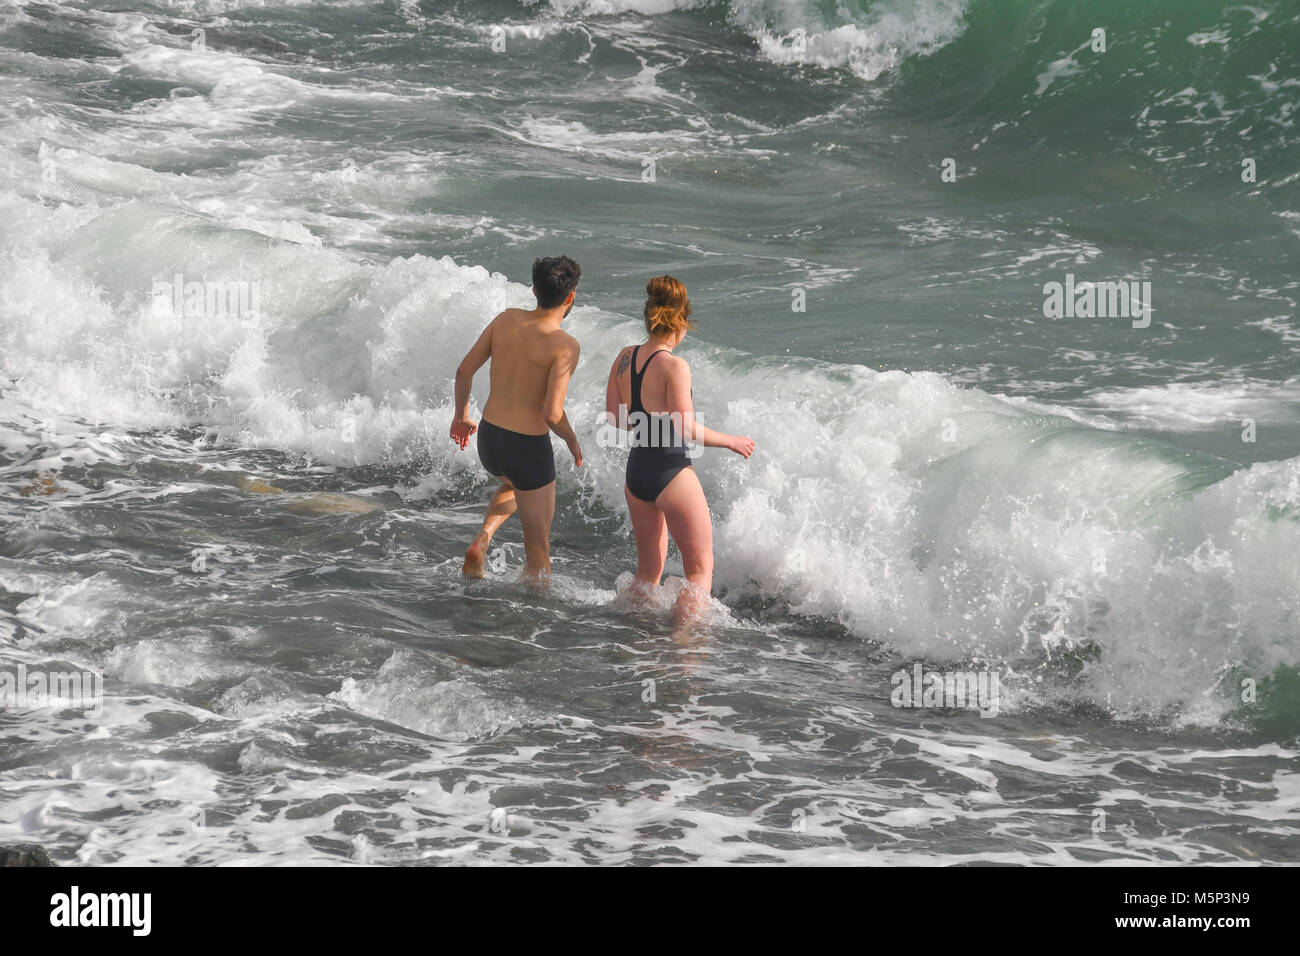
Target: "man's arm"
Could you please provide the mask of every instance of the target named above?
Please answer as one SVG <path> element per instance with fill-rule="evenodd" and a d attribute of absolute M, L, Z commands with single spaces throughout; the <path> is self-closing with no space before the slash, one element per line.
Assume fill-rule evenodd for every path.
<path fill-rule="evenodd" d="M 568 420 L 564 407 L 569 382 L 580 358 L 580 345 L 570 337 L 568 346 L 558 354 L 549 371 L 546 394 L 543 406 L 543 416 L 549 428 L 565 441 L 578 467 L 582 466 L 582 453 L 579 441 Z"/>
<path fill-rule="evenodd" d="M 492 331 L 496 321 L 495 317 L 484 330 L 458 366 L 455 376 L 454 416 L 450 432 L 451 437 L 463 451 L 467 447 L 468 439 L 477 430 L 477 426 L 468 420 L 469 402 L 474 374 L 491 358 Z"/>

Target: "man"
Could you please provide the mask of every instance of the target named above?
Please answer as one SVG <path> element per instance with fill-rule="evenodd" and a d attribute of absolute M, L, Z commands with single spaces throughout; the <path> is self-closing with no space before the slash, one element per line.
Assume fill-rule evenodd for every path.
<path fill-rule="evenodd" d="M 526 559 L 524 577 L 534 583 L 544 583 L 550 576 L 549 534 L 555 508 L 555 470 L 549 435 L 550 430 L 565 441 L 577 466 L 582 466 L 582 449 L 563 409 L 568 385 L 579 358 L 579 343 L 560 327 L 572 309 L 581 270 L 579 264 L 566 256 L 535 260 L 532 271 L 532 284 L 538 307 L 532 310 L 508 309 L 494 318 L 459 365 L 455 380 L 455 415 L 449 434 L 463 451 L 476 431 L 479 457 L 485 468 L 502 481 L 491 502 L 481 530 L 465 554 L 463 572 L 466 577 L 481 577 L 491 537 L 517 509 L 522 523 Z M 479 427 L 468 419 L 468 407 L 474 373 L 490 359 L 490 390 Z"/>

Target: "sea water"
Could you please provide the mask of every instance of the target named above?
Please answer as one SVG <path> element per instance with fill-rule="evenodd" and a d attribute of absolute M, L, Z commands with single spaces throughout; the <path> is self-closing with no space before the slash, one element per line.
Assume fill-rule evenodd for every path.
<path fill-rule="evenodd" d="M 8 2 L 0 6 L 0 661 L 15 690 L 0 718 L 0 842 L 40 842 L 59 860 L 99 863 L 886 862 L 1296 862 L 1300 714 L 1300 269 L 1300 4 L 1034 0 L 640 0 Z M 448 437 L 454 368 L 494 313 L 528 304 L 531 260 L 563 252 L 585 271 L 568 328 L 583 344 L 568 403 L 587 461 L 575 471 L 561 442 L 551 592 L 524 588 L 518 525 L 495 539 L 486 580 L 464 581 L 459 566 L 494 485 Z M 647 608 L 625 598 L 634 553 L 623 495 L 624 450 L 595 440 L 609 367 L 621 347 L 641 341 L 644 285 L 663 272 L 687 283 L 698 325 L 683 345 L 702 422 L 757 441 L 751 460 L 711 449 L 694 462 L 714 514 L 717 599 L 697 641 L 674 641 L 669 607 L 681 574 L 674 551 L 664 595 Z M 16 696 L 19 675 L 100 674 L 96 700 Z"/>

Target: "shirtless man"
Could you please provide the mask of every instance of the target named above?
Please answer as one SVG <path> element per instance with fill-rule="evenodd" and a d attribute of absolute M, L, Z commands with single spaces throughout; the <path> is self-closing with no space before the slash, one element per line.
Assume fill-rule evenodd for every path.
<path fill-rule="evenodd" d="M 581 271 L 578 264 L 566 256 L 535 260 L 532 271 L 532 284 L 538 307 L 532 310 L 508 309 L 494 318 L 459 365 L 455 380 L 455 416 L 450 429 L 451 438 L 463 451 L 476 431 L 479 460 L 501 483 L 491 501 L 481 530 L 465 554 L 463 572 L 466 577 L 481 577 L 491 537 L 517 509 L 522 523 L 526 558 L 524 577 L 532 583 L 545 583 L 550 573 L 549 533 L 555 510 L 555 470 L 549 434 L 551 430 L 566 442 L 577 467 L 582 465 L 582 449 L 563 409 L 568 385 L 579 358 L 579 343 L 560 327 L 572 308 Z M 468 419 L 469 401 L 474 374 L 490 359 L 490 390 L 479 427 Z"/>

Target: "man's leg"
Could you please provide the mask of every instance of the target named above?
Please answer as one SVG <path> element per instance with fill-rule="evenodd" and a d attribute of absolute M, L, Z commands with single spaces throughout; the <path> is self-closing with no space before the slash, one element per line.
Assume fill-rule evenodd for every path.
<path fill-rule="evenodd" d="M 516 492 L 509 480 L 503 477 L 500 486 L 491 501 L 481 530 L 465 554 L 463 573 L 466 577 L 479 578 L 484 576 L 483 569 L 491 539 L 500 526 L 516 511 Z"/>
<path fill-rule="evenodd" d="M 543 487 L 528 491 L 516 491 L 515 496 L 522 525 L 526 557 L 524 575 L 526 580 L 538 584 L 545 584 L 550 576 L 549 534 L 555 511 L 555 482 L 553 480 Z"/>

